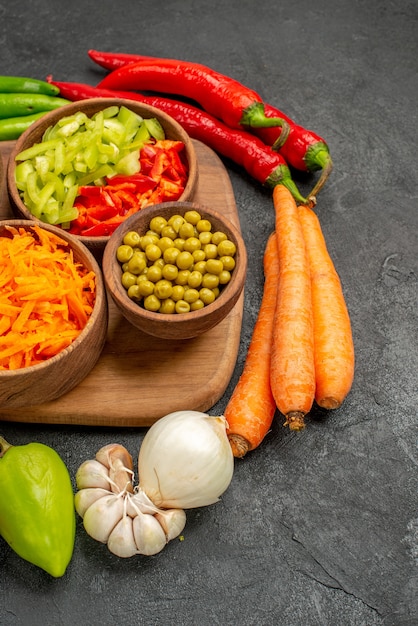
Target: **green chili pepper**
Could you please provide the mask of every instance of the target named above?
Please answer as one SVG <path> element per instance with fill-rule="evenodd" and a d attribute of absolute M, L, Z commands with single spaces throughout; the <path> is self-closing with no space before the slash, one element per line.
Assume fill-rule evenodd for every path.
<path fill-rule="evenodd" d="M 63 98 L 39 94 L 15 93 L 0 93 L 0 118 L 4 119 L 6 118 L 30 115 L 39 112 L 47 112 L 68 104 L 70 101 Z"/>
<path fill-rule="evenodd" d="M 58 87 L 47 82 L 28 77 L 12 76 L 0 76 L 0 92 L 3 93 L 9 92 L 20 93 L 24 93 L 43 94 L 53 96 L 57 96 L 60 91 Z"/>
<path fill-rule="evenodd" d="M 5 141 L 18 139 L 23 132 L 35 121 L 44 115 L 45 115 L 45 111 L 31 115 L 21 116 L 4 119 L 0 119 L 0 141 Z"/>
<path fill-rule="evenodd" d="M 0 435 L 0 533 L 13 550 L 22 558 L 41 568 L 54 577 L 62 577 L 72 557 L 75 538 L 75 519 L 74 496 L 70 476 L 66 466 L 56 451 L 42 443 L 31 443 L 20 446 L 12 446 Z"/>

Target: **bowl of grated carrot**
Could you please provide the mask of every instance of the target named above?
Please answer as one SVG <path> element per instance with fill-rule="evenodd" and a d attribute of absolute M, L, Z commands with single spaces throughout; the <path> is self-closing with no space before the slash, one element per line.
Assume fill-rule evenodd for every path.
<path fill-rule="evenodd" d="M 106 292 L 99 265 L 89 250 L 73 236 L 56 227 L 28 220 L 2 220 L 0 224 L 0 262 L 1 268 L 0 319 L 0 405 L 4 408 L 17 408 L 34 406 L 52 401 L 68 392 L 82 381 L 90 372 L 98 360 L 106 339 L 108 321 Z"/>
<path fill-rule="evenodd" d="M 10 203 L 15 216 L 55 225 L 80 239 L 95 255 L 99 262 L 111 234 L 124 219 L 146 206 L 173 200 L 187 201 L 194 197 L 198 180 L 198 165 L 194 144 L 182 126 L 170 116 L 152 106 L 120 98 L 94 98 L 71 103 L 48 113 L 31 125 L 17 141 L 8 161 L 7 172 L 7 187 Z"/>

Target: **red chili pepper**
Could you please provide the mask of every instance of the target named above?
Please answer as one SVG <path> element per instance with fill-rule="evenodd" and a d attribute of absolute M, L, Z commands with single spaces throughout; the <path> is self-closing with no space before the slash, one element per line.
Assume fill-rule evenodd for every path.
<path fill-rule="evenodd" d="M 324 139 L 314 132 L 299 125 L 277 108 L 264 102 L 264 113 L 269 118 L 282 118 L 286 124 L 281 127 L 255 127 L 251 130 L 268 145 L 282 154 L 290 166 L 301 171 L 311 172 L 324 170 L 313 192 L 317 193 L 324 184 L 330 173 L 333 166 L 328 146 Z M 93 61 L 102 67 L 111 71 L 136 62 L 155 61 L 162 60 L 154 57 L 135 54 L 104 52 L 89 49 L 88 54 Z"/>
<path fill-rule="evenodd" d="M 138 55 L 139 54 L 105 52 L 92 49 L 88 50 L 88 56 L 98 65 L 109 70 L 113 70 L 128 64 L 142 61 L 155 60 L 157 59 L 157 57 Z"/>
<path fill-rule="evenodd" d="M 129 64 L 112 71 L 102 81 L 97 87 L 114 90 L 142 90 L 177 94 L 197 101 L 205 110 L 221 119 L 232 128 L 275 126 L 282 126 L 283 122 L 281 118 L 267 118 L 264 113 L 264 104 L 259 94 L 243 85 L 237 81 L 201 64 L 192 63 L 170 59 L 158 59 Z"/>
<path fill-rule="evenodd" d="M 274 187 L 280 183 L 289 189 L 297 201 L 304 204 L 308 201 L 300 193 L 291 177 L 289 168 L 283 156 L 264 144 L 260 139 L 248 132 L 231 129 L 211 115 L 191 105 L 175 100 L 154 96 L 145 96 L 132 92 L 111 91 L 77 83 L 60 82 L 49 80 L 58 86 L 63 97 L 73 101 L 99 97 L 107 98 L 112 97 L 126 98 L 148 104 L 164 111 L 179 122 L 192 138 L 201 141 L 220 154 L 244 168 L 249 175 L 260 183 L 270 188 Z"/>

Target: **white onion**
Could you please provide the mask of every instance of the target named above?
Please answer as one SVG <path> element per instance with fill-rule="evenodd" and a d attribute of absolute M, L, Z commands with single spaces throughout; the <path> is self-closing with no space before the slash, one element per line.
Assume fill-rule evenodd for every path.
<path fill-rule="evenodd" d="M 231 482 L 234 469 L 234 458 L 226 432 L 227 421 L 223 416 L 212 416 L 196 411 L 178 411 L 167 415 L 154 423 L 146 433 L 139 452 L 138 462 L 139 486 L 157 507 L 164 508 L 186 509 L 210 505 L 218 501 Z"/>

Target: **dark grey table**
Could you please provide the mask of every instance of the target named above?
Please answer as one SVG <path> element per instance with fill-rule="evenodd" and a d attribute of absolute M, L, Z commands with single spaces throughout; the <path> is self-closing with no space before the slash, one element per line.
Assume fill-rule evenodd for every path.
<path fill-rule="evenodd" d="M 104 74 L 86 57 L 89 48 L 181 58 L 204 63 L 249 85 L 300 123 L 327 138 L 336 166 L 319 199 L 318 211 L 329 248 L 342 281 L 351 315 L 357 356 L 355 384 L 343 407 L 332 414 L 313 412 L 304 433 L 289 433 L 279 416 L 262 446 L 237 464 L 233 482 L 219 504 L 189 512 L 183 542 L 173 542 L 155 558 L 118 559 L 86 535 L 78 518 L 75 554 L 65 576 L 57 581 L 20 559 L 0 540 L 0 625 L 5 626 L 137 625 L 152 626 L 258 626 L 416 626 L 418 622 L 417 587 L 418 529 L 417 494 L 417 194 L 418 4 L 412 0 L 284 2 L 272 0 L 153 1 L 93 2 L 54 0 L 0 0 L 0 73 L 44 78 L 50 72 L 58 80 L 97 83 Z M 231 162 L 225 160 L 232 182 L 250 258 L 239 356 L 230 385 L 212 412 L 222 412 L 240 373 L 263 291 L 262 255 L 265 241 L 273 226 L 272 196 Z M 2 422 L 1 433 L 16 445 L 38 440 L 54 447 L 64 458 L 73 476 L 78 465 L 103 445 L 117 439 L 135 455 L 143 431 L 40 426 Z M 294 176 L 302 191 L 308 191 L 316 177 Z"/>

